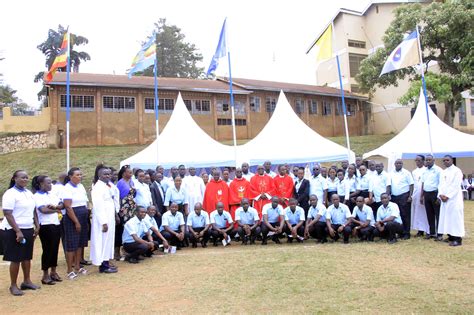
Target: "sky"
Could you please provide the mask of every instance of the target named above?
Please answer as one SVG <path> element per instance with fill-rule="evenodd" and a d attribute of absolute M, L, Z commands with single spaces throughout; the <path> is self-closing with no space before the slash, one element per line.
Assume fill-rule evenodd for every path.
<path fill-rule="evenodd" d="M 46 39 L 49 29 L 57 29 L 57 25 L 69 26 L 71 32 L 89 38 L 89 44 L 75 48 L 89 52 L 91 60 L 80 64 L 81 73 L 125 74 L 133 58 L 140 48 L 140 44 L 152 32 L 154 24 L 160 18 L 166 18 L 168 24 L 180 27 L 187 42 L 194 43 L 203 57 L 202 66 L 206 71 L 216 47 L 224 17 L 228 18 L 228 42 L 230 47 L 233 77 L 310 84 L 315 84 L 316 62 L 314 52 L 307 55 L 306 51 L 319 33 L 341 7 L 360 10 L 367 6 L 370 0 L 295 0 L 291 1 L 277 0 L 221 0 L 127 1 L 123 0 L 111 1 L 31 1 L 3 0 L 2 5 L 2 17 L 0 21 L 0 57 L 6 58 L 0 64 L 0 71 L 3 75 L 3 84 L 7 84 L 17 91 L 17 95 L 30 106 L 38 107 L 37 93 L 42 86 L 33 82 L 34 76 L 40 71 L 46 71 L 44 56 L 36 47 Z"/>

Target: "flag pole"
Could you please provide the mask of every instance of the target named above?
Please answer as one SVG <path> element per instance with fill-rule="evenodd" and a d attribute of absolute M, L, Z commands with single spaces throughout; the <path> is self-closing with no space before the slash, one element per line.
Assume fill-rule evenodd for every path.
<path fill-rule="evenodd" d="M 233 85 L 232 77 L 231 64 L 231 57 L 230 52 L 231 51 L 227 50 L 228 63 L 229 71 L 229 84 L 230 100 L 231 114 L 232 126 L 233 138 L 234 154 L 235 166 L 238 167 L 237 162 L 237 139 L 236 135 L 235 114 L 234 104 Z M 226 34 L 226 40 L 227 38 L 227 26 L 225 30 Z"/>
<path fill-rule="evenodd" d="M 71 45 L 70 40 L 70 36 L 69 27 L 67 30 L 67 46 L 68 44 L 67 50 L 66 83 L 66 172 L 68 172 L 70 168 L 70 47 Z"/>
<path fill-rule="evenodd" d="M 159 161 L 158 157 L 159 153 L 159 111 L 158 113 L 159 105 L 158 84 L 157 76 L 158 68 L 157 70 L 158 66 L 156 55 L 155 57 L 154 64 L 154 96 L 155 102 L 154 106 L 155 112 L 155 118 L 156 138 L 156 144 L 157 156 L 156 154 L 157 163 L 157 165 Z"/>
<path fill-rule="evenodd" d="M 433 149 L 431 131 L 429 115 L 428 100 L 427 94 L 426 83 L 424 73 L 424 65 L 422 57 L 421 38 L 420 39 L 419 27 L 417 23 L 416 27 L 417 37 L 418 48 L 420 63 L 421 72 L 421 76 L 423 91 L 425 102 L 425 107 L 427 119 L 428 127 L 429 142 L 430 148 L 430 154 L 433 155 Z"/>

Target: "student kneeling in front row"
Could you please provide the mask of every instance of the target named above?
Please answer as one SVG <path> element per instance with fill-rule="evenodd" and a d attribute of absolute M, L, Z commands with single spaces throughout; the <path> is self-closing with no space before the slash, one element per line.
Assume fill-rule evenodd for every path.
<path fill-rule="evenodd" d="M 400 216 L 400 212 L 397 204 L 389 201 L 389 195 L 386 193 L 381 194 L 381 199 L 382 205 L 378 208 L 377 212 L 377 216 L 375 225 L 374 236 L 379 236 L 382 238 L 386 238 L 388 243 L 392 244 L 397 242 L 396 234 L 403 234 L 403 230 L 402 221 Z"/>

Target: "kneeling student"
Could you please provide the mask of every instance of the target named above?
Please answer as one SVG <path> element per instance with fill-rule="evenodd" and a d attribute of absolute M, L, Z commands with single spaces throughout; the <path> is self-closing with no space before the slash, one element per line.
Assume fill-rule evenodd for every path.
<path fill-rule="evenodd" d="M 186 224 L 188 228 L 187 237 L 192 245 L 193 249 L 197 247 L 197 242 L 200 242 L 203 248 L 207 247 L 207 243 L 209 239 L 210 235 L 209 229 L 210 227 L 209 215 L 204 211 L 202 211 L 202 204 L 198 201 L 194 206 L 194 210 L 188 216 Z"/>
<path fill-rule="evenodd" d="M 348 244 L 352 229 L 351 222 L 352 224 L 352 215 L 347 205 L 341 203 L 338 195 L 334 194 L 332 197 L 332 205 L 327 208 L 326 215 L 326 223 L 329 235 L 336 242 L 340 237 L 339 233 L 342 233 L 343 235 L 344 244 Z"/>
<path fill-rule="evenodd" d="M 326 222 L 326 213 L 327 209 L 322 203 L 318 203 L 318 199 L 316 195 L 311 195 L 309 200 L 310 204 L 310 207 L 308 211 L 308 217 L 306 222 L 305 231 L 305 239 L 307 239 L 311 236 L 321 243 L 327 243 Z"/>
<path fill-rule="evenodd" d="M 211 233 L 213 240 L 213 245 L 218 247 L 218 241 L 222 240 L 225 245 L 230 245 L 231 237 L 233 230 L 233 221 L 231 216 L 229 212 L 224 210 L 224 204 L 221 202 L 217 202 L 216 206 L 216 210 L 213 211 L 210 215 L 210 221 L 212 228 Z"/>
<path fill-rule="evenodd" d="M 304 231 L 305 213 L 302 207 L 297 206 L 297 200 L 294 198 L 289 198 L 289 206 L 285 210 L 285 226 L 284 231 L 287 235 L 288 239 L 287 242 L 292 243 L 295 238 L 299 243 L 303 242 L 304 236 Z"/>
<path fill-rule="evenodd" d="M 138 206 L 136 210 L 136 215 L 126 222 L 122 236 L 123 248 L 127 252 L 126 261 L 133 263 L 138 263 L 139 256 L 144 255 L 149 255 L 152 251 L 158 247 L 158 244 L 154 242 L 150 232 L 149 227 L 143 219 L 145 218 L 146 214 L 146 208 Z M 146 236 L 147 241 L 142 238 Z"/>
<path fill-rule="evenodd" d="M 144 219 L 150 230 L 154 241 L 163 244 L 164 249 L 169 247 L 169 246 L 168 242 L 164 236 L 161 233 L 155 218 L 156 214 L 156 208 L 154 205 L 150 205 L 147 210 L 147 214 Z"/>
<path fill-rule="evenodd" d="M 169 211 L 165 212 L 162 217 L 162 226 L 163 230 L 162 234 L 166 239 L 172 246 L 176 246 L 179 251 L 184 245 L 183 243 L 185 236 L 185 226 L 184 217 L 182 213 L 178 211 L 178 206 L 176 203 L 172 203 L 169 207 Z"/>
<path fill-rule="evenodd" d="M 267 238 L 269 233 L 272 232 L 272 239 L 276 244 L 281 244 L 279 237 L 283 232 L 285 221 L 283 210 L 282 206 L 279 203 L 279 199 L 276 195 L 271 199 L 271 203 L 263 206 L 262 213 L 262 221 L 261 225 L 262 235 L 262 245 L 267 245 Z"/>
<path fill-rule="evenodd" d="M 387 242 L 390 244 L 397 243 L 396 234 L 402 234 L 403 230 L 402 221 L 400 216 L 400 212 L 397 204 L 389 201 L 389 195 L 386 193 L 381 194 L 381 199 L 382 205 L 378 208 L 377 212 L 377 216 L 375 225 L 374 236 L 379 236 L 382 238 L 387 238 Z"/>
<path fill-rule="evenodd" d="M 249 206 L 249 201 L 247 198 L 243 198 L 241 202 L 241 207 L 238 208 L 235 213 L 235 219 L 238 225 L 238 233 L 241 239 L 243 245 L 247 245 L 250 239 L 250 244 L 255 244 L 255 240 L 261 232 L 260 225 L 260 219 L 257 210 Z"/>
<path fill-rule="evenodd" d="M 373 241 L 373 232 L 375 228 L 375 222 L 373 214 L 372 208 L 365 204 L 363 195 L 356 198 L 356 205 L 353 210 L 353 234 L 354 236 L 358 236 L 361 241 Z"/>

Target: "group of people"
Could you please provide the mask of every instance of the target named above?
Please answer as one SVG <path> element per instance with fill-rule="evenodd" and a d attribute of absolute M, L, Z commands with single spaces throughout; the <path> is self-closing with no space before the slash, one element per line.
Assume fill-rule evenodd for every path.
<path fill-rule="evenodd" d="M 328 243 L 328 238 L 348 244 L 352 237 L 361 241 L 372 241 L 379 236 L 392 244 L 399 239 L 410 239 L 410 230 L 417 230 L 416 236 L 443 241 L 445 233 L 450 246 L 461 246 L 464 233 L 462 189 L 463 174 L 453 163 L 453 158 L 448 155 L 443 158 L 444 170 L 436 166 L 434 157 L 418 155 L 415 160 L 417 168 L 411 172 L 403 168 L 403 160 L 396 160 L 394 172 L 386 173 L 383 164 L 357 158 L 353 165 L 344 160 L 340 166 L 325 167 L 315 164 L 311 176 L 305 176 L 305 167 L 279 165 L 275 174 L 270 161 L 258 166 L 254 175 L 246 162 L 236 170 L 212 168 L 210 179 L 198 174 L 195 167 L 171 167 L 169 178 L 165 174 L 164 168 L 159 166 L 154 170 L 132 169 L 128 164 L 118 170 L 101 164 L 97 166 L 90 193 L 92 203 L 82 182 L 82 171 L 78 168 L 72 168 L 55 181 L 46 175 L 33 176 L 30 192 L 28 174 L 22 170 L 15 172 L 2 199 L 4 218 L 0 225 L 0 236 L 3 246 L 4 260 L 10 261 L 11 295 L 24 295 L 24 290 L 40 288 L 31 281 L 30 274 L 34 240 L 39 235 L 43 250 L 41 260 L 43 275 L 41 282 L 48 286 L 63 281 L 57 271 L 58 252 L 61 242 L 65 253 L 67 266 L 66 278 L 72 280 L 88 273 L 85 266 L 92 264 L 98 267 L 100 273 L 117 273 L 118 269 L 114 261 L 123 260 L 134 263 L 156 254 L 160 250 L 172 251 L 187 247 L 228 245 L 233 241 L 240 241 L 243 245 L 254 244 L 259 240 L 265 246 L 270 239 L 279 245 L 285 237 L 288 243 L 303 242 L 311 237 L 320 243 Z M 90 261 L 84 260 L 84 248 L 90 244 Z M 18 287 L 17 282 L 21 265 L 25 280 Z"/>

